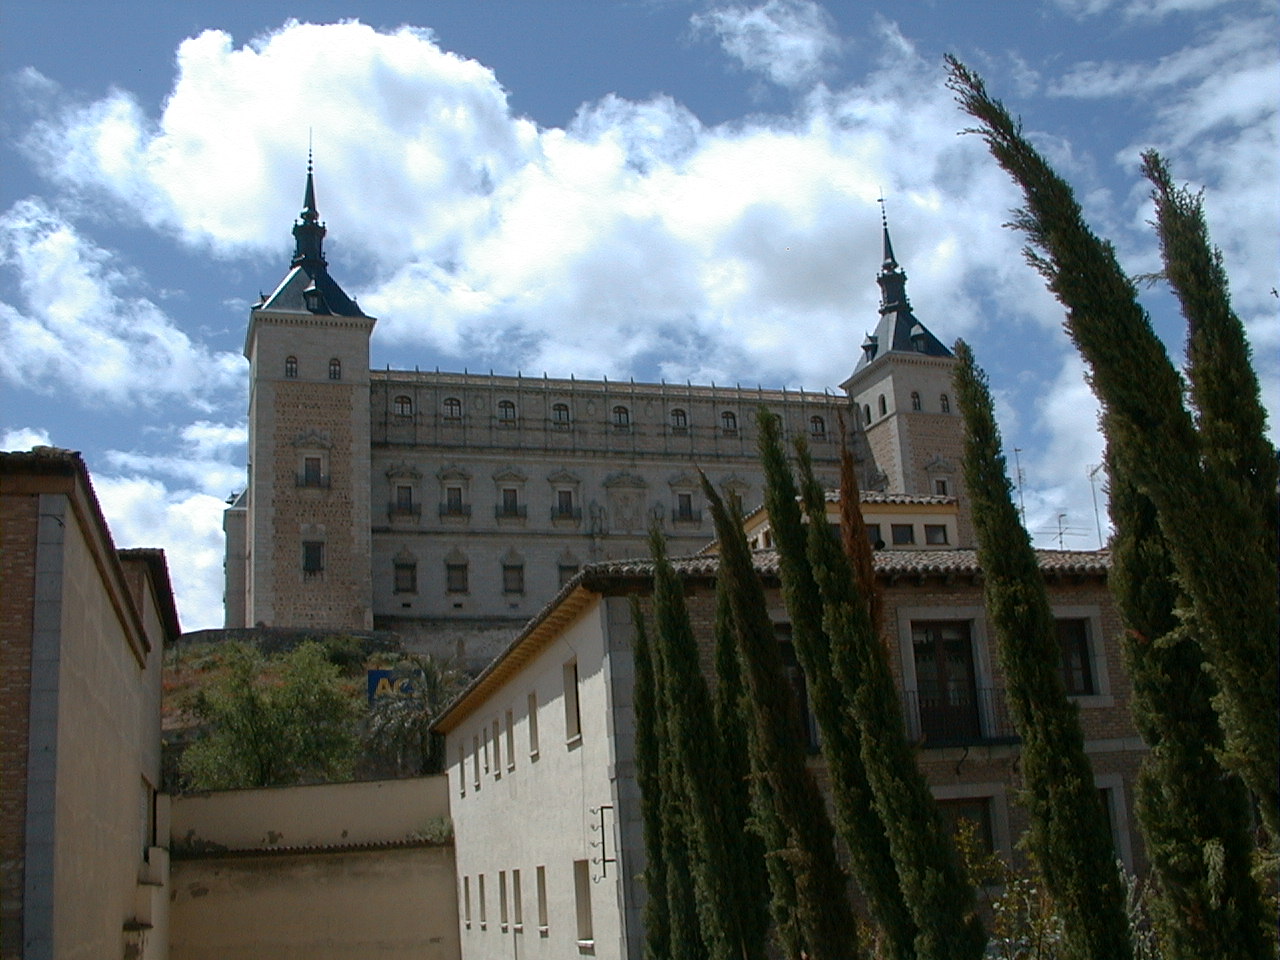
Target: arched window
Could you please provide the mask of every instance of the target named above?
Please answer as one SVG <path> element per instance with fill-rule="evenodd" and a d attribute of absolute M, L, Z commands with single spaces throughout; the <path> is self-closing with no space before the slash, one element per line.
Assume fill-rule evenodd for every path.
<path fill-rule="evenodd" d="M 341 380 L 342 376 L 341 364 L 340 360 L 336 358 L 332 358 L 329 362 L 329 380 Z"/>
<path fill-rule="evenodd" d="M 443 415 L 446 420 L 462 420 L 462 403 L 460 399 L 453 397 L 448 397 L 443 402 Z"/>
<path fill-rule="evenodd" d="M 507 400 L 502 400 L 497 404 L 498 418 L 503 425 L 510 426 L 514 425 L 516 421 L 516 407 L 513 401 Z"/>
<path fill-rule="evenodd" d="M 885 396 L 883 394 L 878 396 L 878 407 L 880 416 L 885 416 L 887 413 L 887 405 Z"/>
<path fill-rule="evenodd" d="M 670 412 L 670 422 L 673 432 L 679 434 L 687 433 L 688 425 L 688 419 L 686 411 L 680 408 L 673 408 Z"/>
<path fill-rule="evenodd" d="M 285 360 L 285 378 L 297 378 L 298 374 L 298 361 L 296 356 L 288 356 Z"/>
<path fill-rule="evenodd" d="M 922 404 L 920 394 L 916 391 L 912 391 L 910 396 L 911 404 L 911 409 L 916 412 L 922 411 Z"/>
<path fill-rule="evenodd" d="M 871 409 L 869 404 L 865 404 L 863 408 L 864 425 L 869 425 L 871 418 Z"/>
<path fill-rule="evenodd" d="M 950 413 L 950 402 L 947 394 L 944 393 L 940 395 L 940 407 L 942 413 Z"/>
<path fill-rule="evenodd" d="M 810 418 L 809 427 L 811 436 L 816 439 L 825 439 L 826 433 L 826 427 L 824 418 L 816 415 Z"/>
<path fill-rule="evenodd" d="M 413 412 L 413 402 L 410 396 L 405 395 L 401 395 L 394 398 L 393 405 L 393 411 L 396 417 L 405 417 L 412 416 Z"/>
<path fill-rule="evenodd" d="M 616 428 L 628 428 L 630 425 L 630 415 L 629 410 L 626 406 L 618 405 L 613 408 L 613 423 Z"/>
<path fill-rule="evenodd" d="M 723 411 L 721 417 L 722 429 L 725 435 L 732 436 L 737 434 L 737 421 L 736 414 L 731 411 Z"/>
<path fill-rule="evenodd" d="M 555 403 L 552 408 L 552 421 L 555 426 L 562 429 L 570 423 L 570 409 L 568 405 L 564 403 Z"/>

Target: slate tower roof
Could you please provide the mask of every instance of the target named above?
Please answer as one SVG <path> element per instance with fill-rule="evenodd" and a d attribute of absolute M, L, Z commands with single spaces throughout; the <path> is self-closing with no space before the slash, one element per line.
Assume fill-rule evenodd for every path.
<path fill-rule="evenodd" d="M 880 318 L 874 333 L 868 335 L 862 345 L 863 354 L 855 368 L 855 374 L 888 352 L 901 352 L 940 357 L 953 357 L 951 351 L 928 330 L 914 315 L 905 289 L 907 277 L 894 255 L 887 221 L 882 213 L 883 237 L 883 262 L 876 280 L 881 289 Z"/>
<path fill-rule="evenodd" d="M 366 316 L 355 301 L 349 297 L 329 274 L 323 248 L 326 228 L 320 220 L 316 203 L 312 162 L 309 158 L 303 208 L 292 229 L 295 240 L 295 248 L 290 271 L 274 291 L 256 303 L 254 309 L 302 313 L 318 315 L 361 317 Z"/>

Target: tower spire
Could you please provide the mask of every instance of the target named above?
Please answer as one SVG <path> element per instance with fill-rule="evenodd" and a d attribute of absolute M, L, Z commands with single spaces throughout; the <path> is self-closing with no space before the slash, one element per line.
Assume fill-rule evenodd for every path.
<path fill-rule="evenodd" d="M 295 240 L 295 251 L 291 266 L 323 267 L 326 263 L 323 253 L 323 239 L 327 230 L 320 221 L 315 196 L 312 153 L 309 147 L 303 208 L 292 230 Z"/>
<path fill-rule="evenodd" d="M 882 292 L 880 312 L 884 314 L 892 312 L 909 310 L 910 306 L 905 290 L 906 275 L 896 260 L 893 250 L 888 224 L 884 198 L 881 196 L 878 201 L 881 207 L 883 246 L 883 260 L 877 282 Z"/>

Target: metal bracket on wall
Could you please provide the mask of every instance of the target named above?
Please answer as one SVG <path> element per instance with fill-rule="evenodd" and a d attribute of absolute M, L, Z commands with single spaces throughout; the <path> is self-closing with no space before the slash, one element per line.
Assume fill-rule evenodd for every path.
<path fill-rule="evenodd" d="M 598 823 L 591 824 L 591 830 L 600 834 L 599 840 L 590 841 L 590 846 L 600 848 L 600 855 L 592 858 L 592 863 L 601 865 L 601 875 L 596 880 L 607 878 L 607 870 L 608 864 L 617 862 L 616 857 L 609 857 L 607 851 L 607 835 L 605 823 L 605 811 L 613 811 L 613 805 L 602 805 L 598 807 L 590 808 L 590 813 L 599 818 Z"/>

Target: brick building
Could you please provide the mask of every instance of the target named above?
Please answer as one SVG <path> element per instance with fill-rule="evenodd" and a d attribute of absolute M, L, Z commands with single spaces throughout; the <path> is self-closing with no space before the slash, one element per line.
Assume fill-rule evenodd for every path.
<path fill-rule="evenodd" d="M 480 669 L 583 564 L 643 555 L 649 523 L 660 523 L 675 554 L 695 552 L 711 538 L 695 467 L 749 509 L 760 502 L 762 477 L 755 450 L 755 411 L 763 403 L 782 416 L 786 435 L 808 437 L 821 477 L 833 483 L 842 429 L 858 457 L 867 491 L 958 497 L 961 539 L 967 542 L 968 525 L 959 472 L 959 420 L 948 399 L 952 355 L 913 315 L 885 227 L 881 315 L 843 392 L 776 389 L 369 369 L 369 338 L 375 323 L 329 274 L 310 171 L 290 272 L 251 309 L 245 351 L 251 365 L 248 486 L 227 511 L 226 625 L 394 630 Z"/>
<path fill-rule="evenodd" d="M 159 794 L 161 666 L 162 647 L 178 635 L 179 627 L 164 556 L 160 550 L 116 550 L 79 454 L 40 446 L 30 453 L 0 453 L 0 806 L 0 956 L 3 960 L 167 956 L 168 870 L 167 798 Z"/>

